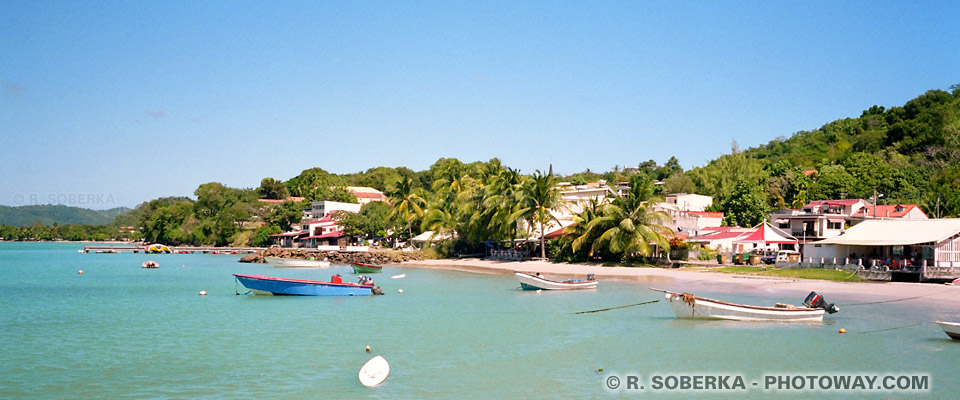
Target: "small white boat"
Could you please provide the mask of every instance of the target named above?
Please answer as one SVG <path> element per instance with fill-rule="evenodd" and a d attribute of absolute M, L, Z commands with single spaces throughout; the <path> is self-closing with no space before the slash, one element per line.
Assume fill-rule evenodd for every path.
<path fill-rule="evenodd" d="M 264 257 L 266 262 L 278 268 L 322 268 L 330 266 L 330 262 L 323 260 L 310 260 L 274 257 Z"/>
<path fill-rule="evenodd" d="M 367 362 L 360 370 L 358 376 L 360 381 L 364 386 L 371 387 L 379 385 L 388 377 L 390 370 L 389 364 L 383 357 L 378 355 Z"/>
<path fill-rule="evenodd" d="M 696 296 L 688 293 L 673 292 L 660 289 L 650 288 L 651 290 L 663 292 L 677 318 L 696 319 L 710 319 L 748 321 L 821 321 L 825 312 L 835 313 L 838 309 L 834 305 L 824 303 L 822 297 L 814 292 L 809 295 L 804 303 L 804 307 L 778 303 L 773 307 L 768 307 L 738 304 Z"/>
<path fill-rule="evenodd" d="M 954 322 L 935 321 L 948 336 L 952 339 L 956 340 L 960 340 L 960 323 Z"/>
<path fill-rule="evenodd" d="M 522 290 L 561 290 L 584 289 L 596 289 L 598 282 L 593 278 L 593 274 L 589 274 L 587 280 L 575 280 L 557 281 L 549 280 L 542 276 L 535 275 L 519 272 L 515 272 L 515 276 L 520 280 Z"/>

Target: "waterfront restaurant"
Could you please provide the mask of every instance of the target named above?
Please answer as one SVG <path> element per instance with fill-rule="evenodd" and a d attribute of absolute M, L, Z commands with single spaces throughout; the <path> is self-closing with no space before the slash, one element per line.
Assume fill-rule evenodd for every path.
<path fill-rule="evenodd" d="M 841 235 L 812 243 L 806 247 L 803 256 L 804 261 L 824 259 L 836 264 L 838 260 L 849 260 L 850 263 L 862 265 L 864 269 L 881 268 L 896 272 L 918 274 L 918 280 L 942 280 L 960 278 L 960 219 L 931 219 L 927 220 L 866 220 L 848 229 Z"/>

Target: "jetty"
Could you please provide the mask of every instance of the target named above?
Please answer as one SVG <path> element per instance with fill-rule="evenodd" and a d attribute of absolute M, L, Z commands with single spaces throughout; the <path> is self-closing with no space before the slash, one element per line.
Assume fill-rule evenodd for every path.
<path fill-rule="evenodd" d="M 225 247 L 207 246 L 203 247 L 187 246 L 166 246 L 174 253 L 192 253 L 215 254 L 240 254 L 253 253 L 267 249 L 262 247 Z M 150 245 L 144 245 L 131 244 L 127 245 L 85 245 L 82 253 L 111 253 L 132 252 L 134 253 L 145 252 Z"/>

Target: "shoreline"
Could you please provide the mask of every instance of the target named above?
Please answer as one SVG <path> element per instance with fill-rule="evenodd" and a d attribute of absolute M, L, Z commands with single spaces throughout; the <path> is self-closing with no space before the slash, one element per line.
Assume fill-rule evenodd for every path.
<path fill-rule="evenodd" d="M 486 274 L 511 275 L 515 272 L 538 272 L 551 276 L 576 277 L 581 278 L 590 273 L 595 274 L 598 280 L 628 281 L 645 283 L 651 286 L 681 291 L 694 291 L 701 289 L 712 291 L 755 294 L 783 292 L 789 292 L 804 296 L 811 291 L 817 291 L 828 299 L 849 298 L 905 299 L 917 297 L 916 303 L 934 301 L 941 305 L 960 306 L 960 287 L 940 284 L 888 282 L 849 282 L 761 276 L 651 267 L 610 267 L 593 264 L 561 264 L 542 261 L 496 261 L 472 258 L 409 261 L 401 264 L 406 267 L 430 268 Z"/>

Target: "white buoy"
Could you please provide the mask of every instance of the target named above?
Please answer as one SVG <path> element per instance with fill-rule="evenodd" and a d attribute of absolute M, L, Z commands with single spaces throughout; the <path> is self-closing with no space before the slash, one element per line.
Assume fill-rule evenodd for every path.
<path fill-rule="evenodd" d="M 365 351 L 369 353 L 371 350 L 370 346 L 368 344 L 365 348 Z"/>
<path fill-rule="evenodd" d="M 397 275 L 391 276 L 391 279 L 401 279 L 406 277 L 406 275 L 404 274 L 401 274 Z"/>
<path fill-rule="evenodd" d="M 402 289 L 398 289 L 398 293 L 401 293 L 402 295 L 403 291 Z"/>
<path fill-rule="evenodd" d="M 85 272 L 81 269 L 81 270 L 78 271 L 78 274 L 81 275 Z"/>
<path fill-rule="evenodd" d="M 206 296 L 207 294 L 208 293 L 204 290 L 201 290 L 199 293 L 200 296 Z"/>

